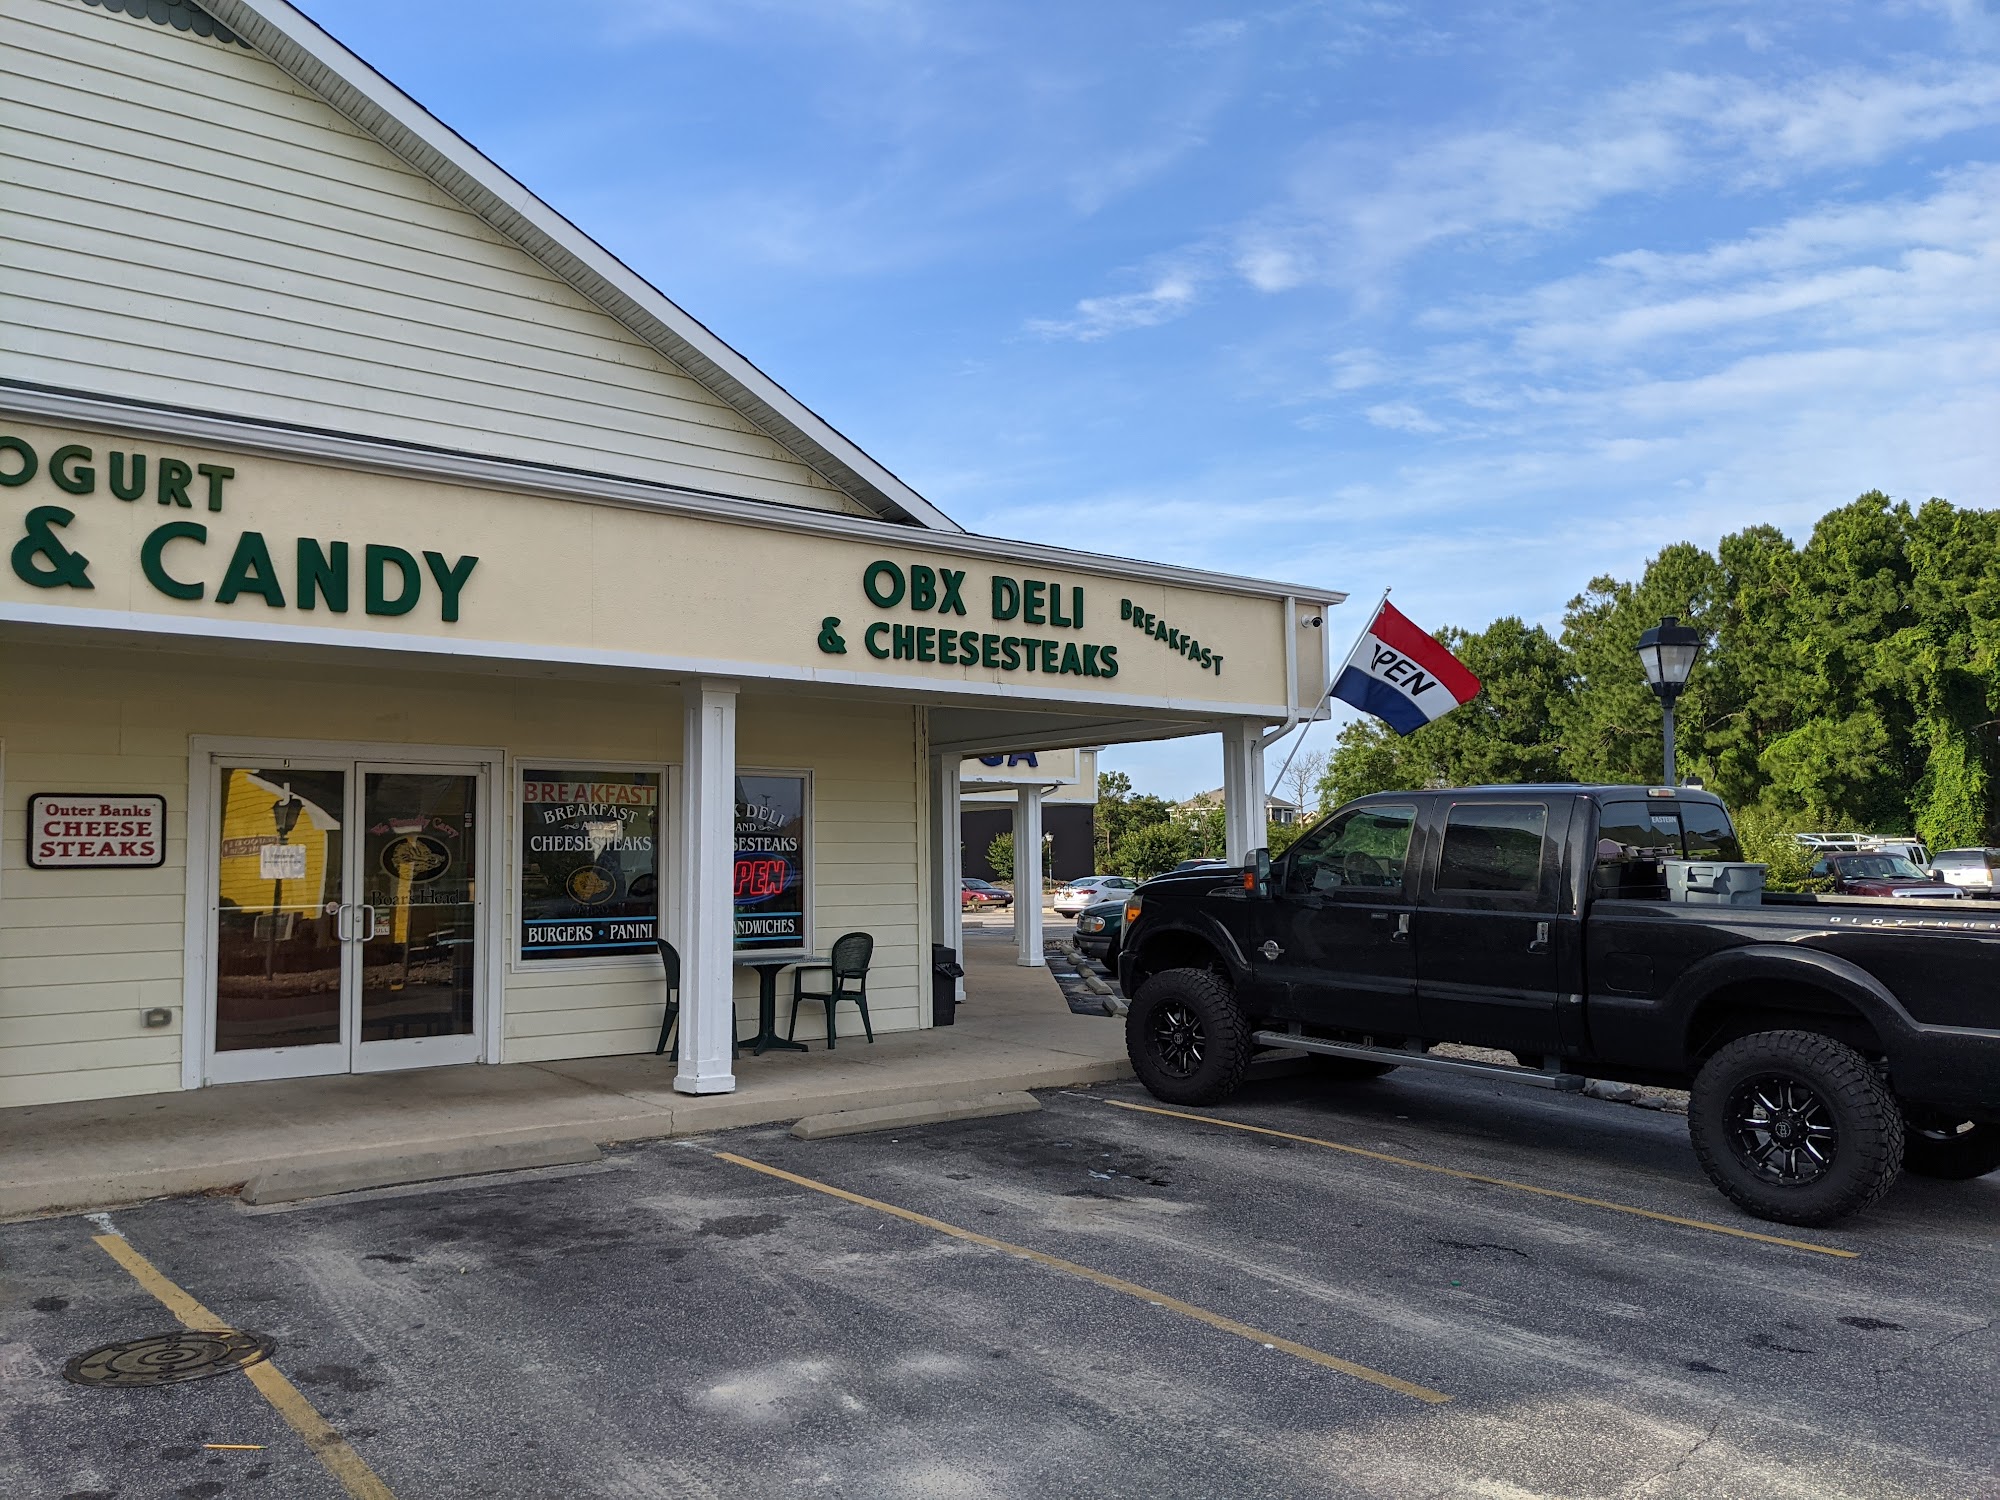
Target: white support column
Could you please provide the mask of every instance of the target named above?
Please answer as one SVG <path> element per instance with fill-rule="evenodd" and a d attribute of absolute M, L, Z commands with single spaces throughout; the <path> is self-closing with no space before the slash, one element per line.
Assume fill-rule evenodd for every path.
<path fill-rule="evenodd" d="M 931 773 L 934 888 L 932 894 L 933 940 L 955 950 L 963 963 L 964 944 L 962 880 L 962 843 L 961 756 L 955 753 L 931 756 Z M 925 974 L 929 974 L 927 955 L 922 955 Z M 959 998 L 963 998 L 963 981 L 958 982 Z"/>
<path fill-rule="evenodd" d="M 732 1040 L 735 1032 L 733 950 L 733 896 L 737 683 L 704 679 L 684 682 L 685 724 L 682 835 L 676 878 L 682 922 L 682 984 L 679 1035 L 680 1062 L 673 1088 L 688 1095 L 733 1092 Z"/>
<path fill-rule="evenodd" d="M 1261 726 L 1253 721 L 1233 721 L 1222 726 L 1226 857 L 1230 863 L 1240 865 L 1248 863 L 1253 850 L 1267 843 L 1266 795 Z"/>
<path fill-rule="evenodd" d="M 1018 789 L 1014 820 L 1014 916 L 1018 945 L 1017 964 L 1027 967 L 1044 966 L 1042 907 L 1042 786 L 1023 786 Z"/>

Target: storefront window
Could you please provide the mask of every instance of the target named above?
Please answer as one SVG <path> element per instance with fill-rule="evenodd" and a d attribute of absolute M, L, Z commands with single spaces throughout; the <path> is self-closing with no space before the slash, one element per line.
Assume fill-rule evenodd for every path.
<path fill-rule="evenodd" d="M 660 903 L 661 777 L 655 772 L 548 768 L 524 770 L 521 794 L 521 905 L 520 956 L 524 962 L 634 956 L 655 951 Z"/>
<path fill-rule="evenodd" d="M 804 948 L 807 944 L 806 893 L 807 781 L 802 775 L 749 774 L 736 778 L 734 889 L 735 947 L 739 950 L 787 950 Z"/>

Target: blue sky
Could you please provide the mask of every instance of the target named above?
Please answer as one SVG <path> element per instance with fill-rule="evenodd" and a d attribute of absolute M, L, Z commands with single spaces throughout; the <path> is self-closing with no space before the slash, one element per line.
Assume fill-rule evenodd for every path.
<path fill-rule="evenodd" d="M 1338 588 L 1355 597 L 1330 623 L 1344 640 L 1384 586 L 1422 624 L 1480 626 L 1504 612 L 1550 623 L 1593 573 L 1634 574 L 1658 547 L 1771 521 L 1793 532 L 1863 490 L 2000 505 L 2000 12 L 1978 0 L 1926 3 L 1388 4 L 991 3 L 987 0 L 439 0 L 306 0 L 314 17 L 969 528 Z M 1213 740 L 1116 753 L 1143 788 L 1181 796 L 1220 781 Z"/>

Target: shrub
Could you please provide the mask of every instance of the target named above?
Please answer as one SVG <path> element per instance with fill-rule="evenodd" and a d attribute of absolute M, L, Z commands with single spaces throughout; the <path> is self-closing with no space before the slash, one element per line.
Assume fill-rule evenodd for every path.
<path fill-rule="evenodd" d="M 1736 812 L 1734 820 L 1746 860 L 1766 865 L 1766 887 L 1771 890 L 1797 892 L 1824 892 L 1831 889 L 1831 882 L 1809 873 L 1818 855 L 1798 840 L 1798 834 L 1815 830 L 1808 815 L 1755 804 Z"/>

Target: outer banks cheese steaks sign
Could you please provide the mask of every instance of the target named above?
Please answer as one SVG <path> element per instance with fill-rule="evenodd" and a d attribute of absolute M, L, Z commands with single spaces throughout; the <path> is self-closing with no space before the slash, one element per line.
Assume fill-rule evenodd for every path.
<path fill-rule="evenodd" d="M 194 510 L 198 495 L 206 512 L 222 514 L 234 467 L 124 449 L 100 450 L 88 443 L 69 442 L 43 455 L 24 438 L 0 432 L 0 487 L 21 488 L 41 481 L 66 497 L 63 504 L 36 504 L 26 511 L 7 556 L 15 576 L 36 589 L 93 591 L 90 508 L 105 501 L 166 507 L 169 518 L 148 530 L 136 549 L 139 568 L 149 586 L 166 598 L 193 603 L 212 596 L 222 606 L 257 601 L 269 608 L 346 614 L 357 602 L 367 615 L 392 617 L 410 614 L 427 595 L 434 596 L 442 623 L 458 622 L 462 595 L 479 559 L 424 550 L 421 558 L 396 544 L 304 537 L 269 539 L 263 532 L 180 518 L 173 512 Z"/>
<path fill-rule="evenodd" d="M 154 795 L 51 794 L 37 794 L 29 798 L 27 864 L 33 868 L 153 868 L 165 863 L 165 798 Z"/>

